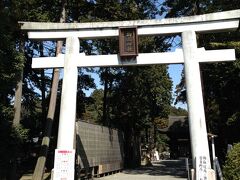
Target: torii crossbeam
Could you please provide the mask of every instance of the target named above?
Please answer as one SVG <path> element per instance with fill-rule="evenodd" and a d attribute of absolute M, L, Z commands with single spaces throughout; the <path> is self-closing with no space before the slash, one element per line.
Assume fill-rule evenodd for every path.
<path fill-rule="evenodd" d="M 196 33 L 203 33 L 236 30 L 239 26 L 240 10 L 228 11 L 203 15 L 159 20 L 147 20 L 127 21 L 107 22 L 85 23 L 48 23 L 26 22 L 20 22 L 22 30 L 27 30 L 29 39 L 40 39 L 44 40 L 53 39 L 66 39 L 66 51 L 65 55 L 62 54 L 57 57 L 49 57 L 33 58 L 32 68 L 47 68 L 64 67 L 64 73 L 60 115 L 57 150 L 73 150 L 75 123 L 77 80 L 77 68 L 80 67 L 121 66 L 159 64 L 184 63 L 187 91 L 187 97 L 189 116 L 189 125 L 193 164 L 195 171 L 195 179 L 205 178 L 210 179 L 214 178 L 209 174 L 211 168 L 204 110 L 199 65 L 200 62 L 209 62 L 230 61 L 235 60 L 235 49 L 217 50 L 206 50 L 203 48 L 197 48 Z M 122 61 L 119 55 L 102 55 L 88 56 L 79 52 L 80 45 L 78 39 L 83 39 L 109 37 L 117 37 L 119 32 L 118 27 L 130 27 L 132 26 L 138 27 L 138 35 L 182 34 L 182 39 L 183 49 L 174 52 L 156 53 L 141 53 L 135 58 L 129 61 Z M 54 179 L 66 178 L 70 180 L 74 179 L 74 164 L 67 167 L 61 167 L 56 165 L 57 160 L 55 157 Z M 60 171 L 63 169 L 67 171 Z"/>

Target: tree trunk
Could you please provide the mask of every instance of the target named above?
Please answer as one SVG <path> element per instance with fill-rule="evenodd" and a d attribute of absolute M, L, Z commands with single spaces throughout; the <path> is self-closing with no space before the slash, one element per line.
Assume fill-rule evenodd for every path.
<path fill-rule="evenodd" d="M 19 80 L 17 83 L 16 89 L 15 92 L 14 109 L 14 113 L 13 126 L 18 126 L 20 124 L 21 116 L 21 105 L 22 91 L 23 79 L 22 81 L 23 77 L 23 67 L 20 73 Z M 24 41 L 22 40 L 20 40 L 19 51 L 22 52 L 24 51 Z"/>
<path fill-rule="evenodd" d="M 103 104 L 103 112 L 102 121 L 104 126 L 105 124 L 105 126 L 109 124 L 108 121 L 107 108 L 108 104 L 107 102 L 108 86 L 108 81 L 109 83 L 108 78 L 109 72 L 109 68 L 107 67 L 103 73 L 104 73 L 104 89 Z"/>
<path fill-rule="evenodd" d="M 146 126 L 145 131 L 145 136 L 146 144 L 148 144 L 149 140 L 149 136 L 148 129 Z"/>
<path fill-rule="evenodd" d="M 20 79 L 17 84 L 15 92 L 14 110 L 14 113 L 13 126 L 18 126 L 20 124 L 21 114 L 21 106 L 22 90 L 22 86 L 23 84 L 22 80 L 23 74 L 23 70 L 20 74 Z"/>
<path fill-rule="evenodd" d="M 154 125 L 154 138 L 153 136 L 154 140 L 154 146 L 156 146 L 157 138 L 157 130 L 155 122 Z"/>
<path fill-rule="evenodd" d="M 46 96 L 45 91 L 46 87 L 45 78 L 45 73 L 44 69 L 41 69 L 40 72 L 41 82 L 40 86 L 42 98 L 41 104 L 42 114 L 42 129 L 46 126 L 45 122 L 46 114 L 47 114 L 46 109 L 46 98 L 45 98 Z M 43 48 L 43 42 L 41 42 L 40 45 L 40 57 L 44 57 Z"/>
<path fill-rule="evenodd" d="M 45 128 L 44 136 L 43 138 L 40 152 L 39 157 L 36 164 L 32 180 L 42 180 L 43 178 L 45 167 L 48 150 L 50 142 L 50 138 L 52 129 L 52 127 L 54 116 L 56 106 L 57 94 L 59 79 L 59 69 L 54 69 L 52 83 L 51 94 L 50 99 L 48 112 L 47 116 L 47 120 Z M 65 22 L 66 16 L 66 1 L 62 1 L 62 12 L 60 22 Z M 56 57 L 61 51 L 63 42 L 62 41 L 58 41 L 57 44 Z"/>

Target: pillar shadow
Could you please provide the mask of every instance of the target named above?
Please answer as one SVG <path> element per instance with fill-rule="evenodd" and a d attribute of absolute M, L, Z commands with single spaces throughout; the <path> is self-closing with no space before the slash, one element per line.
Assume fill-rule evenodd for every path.
<path fill-rule="evenodd" d="M 79 134 L 77 134 L 76 137 L 76 148 L 77 158 L 77 162 L 78 168 L 77 166 L 78 176 L 79 174 L 79 177 L 82 172 L 83 169 L 86 175 L 86 173 L 88 173 L 90 166 L 87 155 L 82 142 L 81 138 Z"/>

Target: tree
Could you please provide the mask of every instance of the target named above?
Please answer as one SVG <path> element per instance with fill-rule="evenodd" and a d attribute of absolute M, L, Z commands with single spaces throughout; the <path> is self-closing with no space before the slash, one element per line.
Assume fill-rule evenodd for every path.
<path fill-rule="evenodd" d="M 234 144 L 233 148 L 231 149 L 227 155 L 226 161 L 224 166 L 223 169 L 224 179 L 229 180 L 238 180 L 240 177 L 240 170 L 239 172 L 240 160 L 239 156 L 240 150 L 240 143 L 236 143 L 238 144 Z"/>
<path fill-rule="evenodd" d="M 121 68 L 117 74 L 120 76 L 113 82 L 112 92 L 109 100 L 110 104 L 111 126 L 119 128 L 123 130 L 125 134 L 126 140 L 125 156 L 128 167 L 133 167 L 137 165 L 137 147 L 139 142 L 140 132 L 146 129 L 154 126 L 154 117 L 167 117 L 169 112 L 171 101 L 171 82 L 168 76 L 167 70 L 165 66 L 147 66 L 145 67 L 137 67 Z"/>
<path fill-rule="evenodd" d="M 24 58 L 23 53 L 19 51 L 19 43 L 19 39 L 17 38 L 19 34 L 17 27 L 17 23 L 11 13 L 11 10 L 6 2 L 0 2 L 0 20 L 1 18 L 0 27 L 0 37 L 1 41 L 0 48 L 0 85 L 1 83 L 0 92 L 0 130 L 1 128 L 0 142 L 0 179 L 12 178 L 10 172 L 12 167 L 17 167 L 13 165 L 17 156 L 22 153 L 21 148 L 23 142 L 24 142 L 27 132 L 23 128 L 19 127 L 12 126 L 13 122 L 19 123 L 13 120 L 13 116 L 14 110 L 11 104 L 11 100 L 14 94 L 14 89 L 20 75 L 21 70 L 23 67 Z M 18 46 L 16 47 L 17 42 Z"/>
<path fill-rule="evenodd" d="M 0 51 L 0 74 L 1 72 L 0 80 L 1 86 L 0 90 L 0 94 L 1 104 L 4 105 L 8 105 L 10 102 L 10 98 L 13 94 L 13 89 L 15 86 L 16 82 L 18 79 L 19 73 L 23 66 L 24 61 L 24 57 L 22 53 L 17 49 L 15 48 L 16 46 L 15 42 L 18 32 L 17 28 L 17 24 L 10 15 L 10 11 L 1 1 L 0 8 L 0 18 L 2 19 L 0 25 L 0 36 L 1 40 Z"/>
<path fill-rule="evenodd" d="M 94 90 L 92 94 L 91 94 L 89 98 L 87 98 L 86 103 L 86 110 L 83 114 L 83 119 L 89 122 L 98 123 L 102 121 L 103 111 L 103 101 L 104 91 L 101 89 L 97 89 L 95 90 Z"/>

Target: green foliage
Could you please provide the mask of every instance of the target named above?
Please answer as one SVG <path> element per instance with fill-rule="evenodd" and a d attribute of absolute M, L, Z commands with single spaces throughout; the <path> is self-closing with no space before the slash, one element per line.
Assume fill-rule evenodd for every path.
<path fill-rule="evenodd" d="M 22 143 L 27 141 L 29 136 L 29 129 L 25 129 L 22 125 L 18 125 L 18 126 L 13 127 L 12 134 L 11 132 L 11 137 L 17 140 L 18 140 L 19 143 Z"/>
<path fill-rule="evenodd" d="M 232 1 L 226 0 L 210 0 L 212 1 L 206 0 L 167 0 L 162 3 L 160 14 L 161 13 L 162 14 L 166 13 L 166 17 L 175 17 L 186 16 L 202 14 L 207 13 L 223 11 L 229 10 L 238 9 L 239 5 L 239 1 L 237 0 L 230 0 Z"/>
<path fill-rule="evenodd" d="M 156 147 L 158 148 L 159 152 L 167 151 L 169 149 L 169 145 L 168 145 L 170 138 L 165 134 L 160 134 L 160 132 L 157 136 L 156 141 Z"/>
<path fill-rule="evenodd" d="M 148 66 L 144 67 L 135 67 L 127 68 L 122 71 L 121 78 L 118 79 L 118 83 L 114 82 L 113 90 L 112 95 L 110 100 L 111 112 L 113 115 L 112 119 L 114 123 L 120 124 L 125 123 L 129 126 L 134 126 L 138 130 L 145 128 L 147 126 L 151 126 L 155 117 L 167 117 L 169 113 L 171 100 L 171 81 L 168 74 L 165 66 Z"/>
<path fill-rule="evenodd" d="M 0 85 L 1 83 L 0 90 L 0 98 L 2 102 L 2 103 L 6 101 L 8 95 L 12 95 L 13 93 L 12 89 L 15 87 L 16 81 L 17 81 L 19 77 L 19 73 L 18 72 L 22 69 L 24 60 L 24 58 L 23 54 L 18 51 L 16 47 L 16 42 L 15 38 L 17 33 L 17 23 L 13 21 L 9 15 L 9 10 L 5 9 L 0 9 L 0 20 L 1 18 L 0 27 L 0 37 L 1 41 L 0 46 Z"/>
<path fill-rule="evenodd" d="M 19 36 L 18 25 L 15 19 L 11 13 L 11 9 L 6 7 L 1 1 L 0 6 L 0 20 L 1 18 L 0 27 L 0 37 L 1 41 L 0 46 L 0 101 L 0 162 L 0 179 L 4 179 L 9 174 L 12 167 L 15 156 L 16 157 L 23 152 L 21 150 L 23 144 L 27 137 L 27 133 L 24 128 L 13 128 L 11 124 L 13 117 L 13 108 L 11 104 L 11 100 L 14 93 L 14 89 L 18 80 L 19 80 L 21 70 L 22 70 L 25 58 L 23 54 L 19 50 Z"/>
<path fill-rule="evenodd" d="M 86 107 L 87 101 L 85 95 L 85 94 L 82 89 L 89 90 L 89 88 L 95 88 L 95 84 L 93 78 L 89 75 L 85 74 L 83 69 L 80 70 L 79 71 L 78 79 L 77 96 L 77 108 L 76 110 L 77 118 L 82 118 L 85 111 L 86 111 Z"/>
<path fill-rule="evenodd" d="M 169 122 L 168 119 L 165 119 L 157 117 L 154 119 L 154 124 L 155 124 L 157 128 L 163 129 L 168 127 Z"/>
<path fill-rule="evenodd" d="M 88 121 L 92 122 L 92 121 L 96 123 L 97 122 L 101 122 L 103 113 L 103 93 L 104 93 L 102 89 L 97 89 L 93 91 L 93 92 L 89 98 L 87 98 L 86 104 L 86 108 L 84 113 L 83 114 L 83 119 Z"/>
<path fill-rule="evenodd" d="M 11 9 L 12 13 L 18 21 L 33 21 L 38 22 L 36 21 L 43 22 L 47 22 L 51 21 L 54 22 L 58 22 L 60 18 L 61 13 L 61 6 L 64 1 L 54 0 L 50 1 L 46 0 L 25 0 L 17 1 L 19 0 L 14 0 L 9 3 L 9 8 Z"/>
<path fill-rule="evenodd" d="M 229 117 L 227 121 L 227 125 L 230 126 L 234 124 L 236 123 L 234 122 L 240 122 L 240 112 L 238 112 L 234 113 L 231 117 Z"/>
<path fill-rule="evenodd" d="M 206 48 L 211 49 L 220 49 L 224 48 L 227 49 L 232 48 L 236 49 L 236 54 L 237 60 L 233 63 L 226 63 L 210 64 L 202 65 L 201 69 L 202 69 L 204 93 L 205 97 L 206 111 L 207 119 L 211 119 L 210 120 L 209 126 L 212 132 L 216 134 L 220 133 L 221 139 L 227 139 L 227 141 L 231 143 L 236 142 L 240 140 L 240 134 L 236 127 L 239 126 L 239 112 L 240 104 L 238 100 L 240 96 L 239 87 L 239 75 L 240 70 L 239 65 L 239 59 L 240 55 L 238 39 L 239 39 L 239 34 L 234 32 L 232 33 L 222 33 L 214 35 L 214 37 L 211 35 L 205 35 L 200 37 L 200 41 Z"/>
<path fill-rule="evenodd" d="M 83 22 L 96 21 L 114 21 L 142 19 L 145 19 L 154 18 L 155 16 L 158 12 L 156 5 L 157 0 L 149 0 L 145 1 L 133 0 L 124 0 L 120 1 L 108 0 L 102 0 L 88 1 L 84 2 L 80 1 L 76 2 L 75 0 L 71 1 L 69 1 L 69 13 L 72 18 L 72 21 L 79 21 Z"/>
<path fill-rule="evenodd" d="M 239 52 L 240 50 L 240 42 L 238 41 L 230 41 L 226 42 L 211 42 L 210 45 L 211 47 L 216 48 L 233 48 Z"/>
<path fill-rule="evenodd" d="M 187 116 L 188 114 L 187 110 L 184 109 L 180 107 L 177 108 L 173 106 L 171 106 L 170 113 L 170 115 L 175 116 Z"/>
<path fill-rule="evenodd" d="M 223 168 L 223 172 L 224 178 L 226 180 L 239 180 L 240 178 L 240 155 L 239 157 L 240 151 L 240 143 L 236 143 L 238 144 L 234 144 L 234 145 L 230 152 L 228 153 L 225 164 Z"/>
<path fill-rule="evenodd" d="M 180 102 L 182 103 L 186 103 L 186 89 L 185 78 L 184 69 L 181 74 L 181 79 L 180 83 L 176 85 L 176 89 L 174 93 L 175 93 L 176 97 L 176 99 L 174 103 L 175 105 Z"/>

